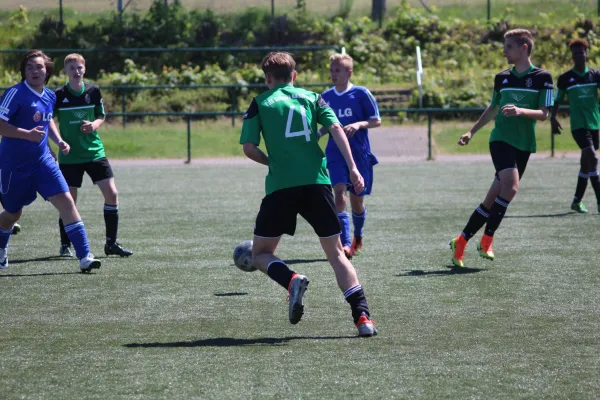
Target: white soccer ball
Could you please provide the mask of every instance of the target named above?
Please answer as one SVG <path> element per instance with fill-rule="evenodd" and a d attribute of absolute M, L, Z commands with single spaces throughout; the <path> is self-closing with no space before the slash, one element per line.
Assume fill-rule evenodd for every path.
<path fill-rule="evenodd" d="M 257 270 L 252 264 L 252 250 L 253 240 L 245 240 L 236 246 L 233 253 L 233 259 L 236 266 L 241 270 L 247 272 L 251 272 Z"/>

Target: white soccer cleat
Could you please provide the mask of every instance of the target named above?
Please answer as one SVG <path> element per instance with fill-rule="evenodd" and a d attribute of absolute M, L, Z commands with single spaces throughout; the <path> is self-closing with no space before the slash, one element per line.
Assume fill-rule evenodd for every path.
<path fill-rule="evenodd" d="M 291 324 L 297 324 L 301 320 L 303 313 L 304 308 L 303 301 L 303 297 L 306 290 L 309 282 L 306 276 L 298 274 L 296 274 L 290 283 L 289 292 L 289 319 Z"/>
<path fill-rule="evenodd" d="M 92 269 L 96 269 L 100 268 L 101 264 L 102 263 L 98 260 L 93 258 L 93 254 L 89 253 L 85 258 L 80 259 L 80 269 L 82 273 L 87 273 L 91 272 Z"/>
<path fill-rule="evenodd" d="M 7 248 L 3 248 L 5 249 L 0 249 L 0 269 L 7 269 L 8 267 L 8 261 L 7 252 Z"/>

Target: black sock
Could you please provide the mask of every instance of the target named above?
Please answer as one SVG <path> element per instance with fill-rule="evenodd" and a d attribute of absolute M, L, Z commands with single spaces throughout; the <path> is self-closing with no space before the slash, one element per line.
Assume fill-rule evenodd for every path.
<path fill-rule="evenodd" d="M 71 246 L 71 242 L 65 230 L 64 224 L 62 218 L 59 218 L 59 228 L 61 241 L 61 245 Z"/>
<path fill-rule="evenodd" d="M 600 181 L 598 173 L 598 171 L 593 172 L 589 173 L 589 179 L 596 196 L 597 200 L 597 203 L 600 204 Z"/>
<path fill-rule="evenodd" d="M 585 191 L 587 187 L 588 179 L 588 174 L 581 171 L 580 170 L 578 177 L 575 194 L 574 197 L 573 202 L 580 202 L 583 198 Z"/>
<path fill-rule="evenodd" d="M 283 261 L 279 260 L 270 263 L 267 268 L 267 275 L 272 279 L 283 287 L 288 290 L 294 271 L 290 270 L 286 264 Z"/>
<path fill-rule="evenodd" d="M 487 221 L 489 217 L 489 212 L 483 204 L 480 204 L 475 210 L 472 214 L 467 224 L 463 230 L 463 235 L 467 241 L 473 237 L 478 231 Z"/>
<path fill-rule="evenodd" d="M 364 313 L 368 317 L 370 317 L 367 301 L 363 290 L 361 285 L 357 285 L 348 289 L 344 293 L 345 300 L 350 304 L 355 325 L 357 323 L 360 317 Z"/>
<path fill-rule="evenodd" d="M 490 209 L 489 216 L 485 230 L 485 234 L 492 237 L 499 226 L 506 212 L 510 202 L 506 200 L 499 196 L 498 195 Z"/>
<path fill-rule="evenodd" d="M 117 238 L 118 226 L 119 217 L 118 212 L 118 205 L 112 205 L 104 204 L 104 216 L 106 228 L 106 244 L 111 245 L 116 242 Z"/>

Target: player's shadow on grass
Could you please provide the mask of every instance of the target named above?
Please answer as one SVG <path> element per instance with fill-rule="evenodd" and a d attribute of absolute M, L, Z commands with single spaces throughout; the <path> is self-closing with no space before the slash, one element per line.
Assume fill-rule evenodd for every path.
<path fill-rule="evenodd" d="M 430 276 L 441 276 L 460 275 L 476 273 L 485 270 L 478 268 L 472 268 L 462 267 L 462 268 L 451 266 L 447 266 L 445 270 L 426 271 L 422 270 L 409 270 L 402 273 L 395 275 L 399 277 Z"/>
<path fill-rule="evenodd" d="M 226 293 L 215 293 L 214 296 L 219 297 L 226 297 L 243 296 L 248 295 L 248 293 L 246 292 L 228 292 Z"/>
<path fill-rule="evenodd" d="M 351 339 L 357 338 L 357 336 L 290 336 L 292 337 L 272 338 L 273 337 L 251 339 L 231 338 L 223 337 L 198 340 L 194 341 L 172 342 L 132 343 L 123 345 L 123 347 L 132 348 L 177 348 L 181 347 L 185 348 L 194 347 L 237 347 L 262 345 L 273 346 L 284 345 L 294 340 L 328 340 Z"/>
<path fill-rule="evenodd" d="M 0 273 L 0 278 L 6 278 L 27 277 L 51 276 L 65 275 L 69 275 L 73 274 L 82 275 L 81 272 L 77 272 L 73 271 L 74 272 L 46 272 L 42 273 L 20 274 L 8 274 Z"/>
<path fill-rule="evenodd" d="M 546 218 L 563 217 L 568 216 L 577 215 L 578 213 L 574 211 L 559 213 L 551 214 L 544 214 L 522 215 L 512 215 L 504 216 L 504 218 L 513 219 L 534 218 Z"/>
<path fill-rule="evenodd" d="M 292 259 L 288 260 L 284 260 L 285 263 L 289 265 L 298 264 L 304 264 L 320 262 L 326 262 L 329 260 L 325 259 Z"/>
<path fill-rule="evenodd" d="M 56 261 L 65 260 L 69 260 L 72 258 L 68 258 L 59 256 L 49 256 L 45 257 L 42 257 L 30 259 L 20 259 L 15 260 L 11 259 L 9 261 L 9 265 L 12 264 L 21 264 L 31 262 L 37 262 Z"/>

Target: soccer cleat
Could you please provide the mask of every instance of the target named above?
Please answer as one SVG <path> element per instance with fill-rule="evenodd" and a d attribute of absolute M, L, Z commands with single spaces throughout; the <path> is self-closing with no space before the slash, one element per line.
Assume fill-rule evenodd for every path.
<path fill-rule="evenodd" d="M 478 245 L 477 248 L 479 252 L 479 255 L 483 258 L 491 260 L 494 260 L 495 256 L 492 249 L 492 245 L 493 237 L 484 234 L 482 237 L 481 241 Z"/>
<path fill-rule="evenodd" d="M 100 268 L 101 264 L 102 263 L 98 260 L 94 259 L 94 255 L 90 253 L 85 257 L 81 259 L 80 260 L 80 269 L 82 273 L 87 273 L 91 272 L 92 269 L 96 269 Z"/>
<path fill-rule="evenodd" d="M 578 202 L 574 201 L 571 205 L 571 209 L 579 213 L 588 213 L 588 211 L 584 204 L 580 201 Z"/>
<path fill-rule="evenodd" d="M 17 223 L 15 223 L 13 227 L 12 234 L 14 235 L 18 234 L 21 230 L 21 226 Z"/>
<path fill-rule="evenodd" d="M 73 254 L 71 250 L 70 245 L 66 244 L 61 244 L 60 250 L 59 253 L 61 257 L 73 257 Z"/>
<path fill-rule="evenodd" d="M 3 248 L 5 249 L 0 249 L 0 269 L 7 269 L 8 267 L 8 261 L 7 252 L 7 248 Z"/>
<path fill-rule="evenodd" d="M 464 261 L 463 263 L 464 254 L 467 242 L 461 234 L 459 237 L 452 239 L 450 243 L 450 247 L 453 253 L 452 262 L 454 266 L 462 268 L 464 267 Z"/>
<path fill-rule="evenodd" d="M 118 242 L 114 242 L 114 243 L 109 245 L 108 243 L 105 244 L 104 251 L 107 256 L 112 255 L 118 255 L 121 257 L 126 257 L 130 256 L 134 253 L 133 252 L 129 250 L 122 247 Z"/>
<path fill-rule="evenodd" d="M 303 298 L 309 282 L 306 276 L 297 274 L 294 274 L 291 281 L 288 289 L 289 293 L 289 319 L 291 324 L 297 324 L 301 319 L 304 311 Z"/>
<path fill-rule="evenodd" d="M 378 332 L 374 325 L 374 321 L 370 320 L 363 312 L 355 326 L 358 328 L 358 337 L 369 337 L 374 336 L 378 334 Z"/>
<path fill-rule="evenodd" d="M 352 258 L 352 250 L 351 248 L 347 246 L 343 246 L 343 250 L 345 255 L 348 260 L 351 260 Z"/>
<path fill-rule="evenodd" d="M 360 255 L 362 253 L 363 249 L 362 237 L 360 236 L 354 236 L 353 243 L 352 241 L 351 248 L 351 255 L 354 256 Z"/>

